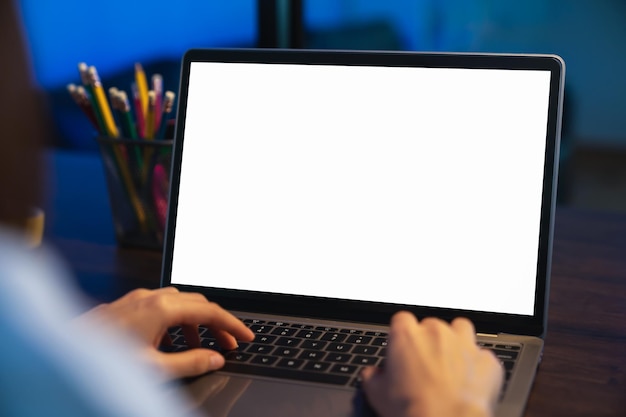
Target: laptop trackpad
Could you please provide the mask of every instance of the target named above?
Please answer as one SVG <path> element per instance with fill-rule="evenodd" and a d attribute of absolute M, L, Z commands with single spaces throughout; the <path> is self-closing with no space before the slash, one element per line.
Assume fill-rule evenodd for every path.
<path fill-rule="evenodd" d="M 217 373 L 213 373 L 198 378 L 185 384 L 186 391 L 190 393 L 193 403 L 201 415 L 209 415 L 213 417 L 240 417 L 267 416 L 278 417 L 287 416 L 291 417 L 326 416 L 362 416 L 366 417 L 375 416 L 364 400 L 361 391 L 348 390 L 331 386 L 309 385 L 297 382 L 267 380 Z"/>

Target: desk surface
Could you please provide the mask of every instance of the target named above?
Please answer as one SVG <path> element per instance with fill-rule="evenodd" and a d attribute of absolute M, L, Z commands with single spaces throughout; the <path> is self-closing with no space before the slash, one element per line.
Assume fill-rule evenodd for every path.
<path fill-rule="evenodd" d="M 557 210 L 547 338 L 543 357 L 529 401 L 525 416 L 626 416 L 626 214 L 593 212 L 562 207 Z M 109 301 L 134 287 L 156 288 L 159 284 L 161 254 L 157 251 L 118 248 L 114 241 L 102 169 L 97 155 L 79 155 L 55 152 L 49 156 L 49 186 L 52 192 L 48 199 L 48 239 L 59 251 L 74 272 L 79 286 L 95 300 Z M 89 189 L 75 187 L 77 178 L 85 178 L 89 178 Z M 82 222 L 91 226 L 73 227 Z M 64 210 L 71 205 L 75 212 Z"/>

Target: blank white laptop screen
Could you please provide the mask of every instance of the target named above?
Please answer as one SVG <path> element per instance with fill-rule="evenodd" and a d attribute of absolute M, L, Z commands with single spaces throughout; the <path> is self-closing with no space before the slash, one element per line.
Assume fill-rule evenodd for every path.
<path fill-rule="evenodd" d="M 463 69 L 202 62 L 191 64 L 185 124 L 171 284 L 190 285 L 526 315 L 533 315 L 546 139 L 550 72 L 529 70 Z"/>

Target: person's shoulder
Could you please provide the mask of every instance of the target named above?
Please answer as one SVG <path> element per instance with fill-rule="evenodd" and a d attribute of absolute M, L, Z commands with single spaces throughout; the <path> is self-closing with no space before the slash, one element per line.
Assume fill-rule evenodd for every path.
<path fill-rule="evenodd" d="M 0 367 L 2 371 L 0 390 L 3 394 L 3 410 L 12 416 L 48 415 L 50 410 L 55 410 L 55 415 L 109 417 L 122 415 L 155 417 L 177 415 L 186 404 L 176 395 L 164 395 L 164 387 L 156 384 L 156 374 L 130 353 L 136 350 L 132 342 L 106 326 L 95 328 L 77 324 L 76 317 L 83 309 L 82 297 L 77 289 L 72 287 L 67 270 L 57 255 L 48 248 L 29 249 L 10 233 L 0 230 L 0 332 L 6 342 L 0 346 Z"/>
<path fill-rule="evenodd" d="M 60 309 L 55 309 L 55 314 L 64 317 L 73 317 L 79 310 L 79 296 L 74 296 L 75 291 L 70 282 L 70 273 L 63 261 L 52 249 L 45 246 L 34 248 L 29 248 L 25 240 L 12 231 L 0 228 L 0 309 L 10 309 L 17 313 L 26 309 L 30 312 L 36 305 L 45 310 L 47 302 L 55 300 L 63 299 Z M 69 297 L 73 301 L 66 301 Z"/>

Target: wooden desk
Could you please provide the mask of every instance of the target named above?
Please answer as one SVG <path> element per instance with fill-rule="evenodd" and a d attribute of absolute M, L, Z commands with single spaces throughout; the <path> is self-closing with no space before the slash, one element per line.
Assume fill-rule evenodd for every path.
<path fill-rule="evenodd" d="M 626 416 L 626 214 L 593 212 L 561 207 L 557 213 L 549 312 L 548 334 L 543 358 L 529 401 L 526 416 L 566 417 L 579 416 Z M 78 284 L 95 300 L 108 301 L 135 287 L 156 288 L 159 284 L 161 254 L 155 251 L 118 249 L 112 239 L 112 230 L 86 240 L 79 237 L 80 231 L 65 234 L 51 225 L 52 234 L 49 239 L 66 259 L 76 275 Z M 96 197 L 77 196 L 72 186 L 64 184 L 64 179 L 55 177 L 57 191 L 69 194 L 74 205 L 89 204 L 105 204 L 102 213 L 107 213 L 105 190 L 99 162 L 92 157 L 93 167 L 81 166 L 82 175 L 92 175 L 91 188 Z M 85 157 L 57 155 L 51 159 L 52 164 L 83 164 Z M 63 207 L 64 201 L 61 197 L 55 201 Z M 56 169 L 72 171 L 67 165 Z M 110 219 L 100 219 L 106 224 Z M 95 232 L 85 229 L 86 234 Z"/>

